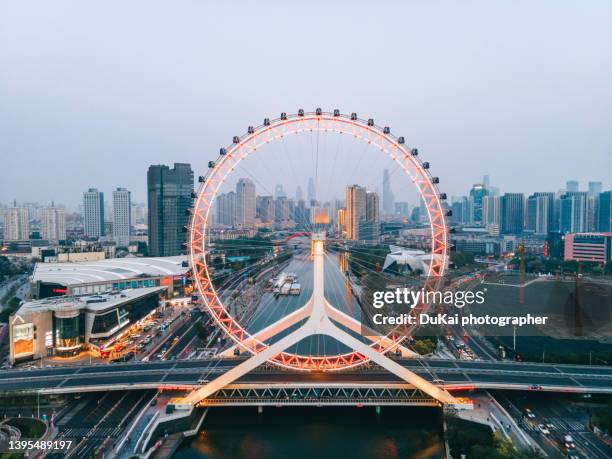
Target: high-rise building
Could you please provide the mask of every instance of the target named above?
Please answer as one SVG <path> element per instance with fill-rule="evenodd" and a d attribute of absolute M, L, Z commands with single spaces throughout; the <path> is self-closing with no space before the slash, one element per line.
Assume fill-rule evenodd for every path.
<path fill-rule="evenodd" d="M 148 205 L 148 220 L 149 254 L 153 256 L 172 256 L 187 252 L 184 246 L 187 240 L 187 233 L 184 229 L 189 223 L 188 210 L 192 207 L 193 201 L 191 195 L 193 191 L 194 176 L 190 164 L 182 163 L 175 163 L 172 169 L 165 165 L 153 165 L 149 167 L 147 175 Z"/>
<path fill-rule="evenodd" d="M 549 226 L 552 219 L 552 201 L 549 196 L 542 193 L 535 193 L 527 199 L 526 229 L 535 233 L 533 234 L 546 235 L 551 230 Z"/>
<path fill-rule="evenodd" d="M 308 183 L 307 192 L 308 196 L 308 203 L 311 207 L 312 206 L 316 205 L 316 192 L 314 179 L 310 176 Z"/>
<path fill-rule="evenodd" d="M 249 178 L 240 178 L 236 186 L 236 225 L 243 228 L 249 228 L 254 227 L 255 223 L 256 209 L 256 189 L 254 184 Z"/>
<path fill-rule="evenodd" d="M 484 184 L 475 184 L 470 191 L 469 200 L 469 219 L 470 223 L 482 223 L 483 221 L 482 214 L 483 198 L 488 195 L 488 191 Z"/>
<path fill-rule="evenodd" d="M 566 192 L 578 192 L 579 190 L 579 182 L 574 180 L 572 180 L 566 182 Z"/>
<path fill-rule="evenodd" d="M 482 221 L 484 225 L 500 225 L 501 220 L 500 213 L 500 196 L 492 196 L 484 195 L 482 203 Z"/>
<path fill-rule="evenodd" d="M 560 216 L 559 227 L 561 232 L 567 232 L 578 233 L 586 231 L 587 221 L 587 192 L 568 192 L 560 197 L 560 206 L 559 210 Z"/>
<path fill-rule="evenodd" d="M 288 228 L 290 220 L 289 216 L 290 216 L 288 201 L 286 197 L 282 196 L 275 199 L 274 204 L 274 218 L 275 228 L 280 229 Z"/>
<path fill-rule="evenodd" d="M 113 238 L 118 246 L 123 247 L 128 246 L 130 241 L 131 219 L 131 192 L 124 188 L 117 188 L 113 193 Z"/>
<path fill-rule="evenodd" d="M 272 196 L 267 195 L 265 196 L 258 196 L 256 199 L 256 216 L 262 223 L 271 222 L 275 220 L 274 200 Z"/>
<path fill-rule="evenodd" d="M 346 209 L 344 208 L 339 208 L 337 211 L 337 233 L 339 237 L 343 237 L 345 233 L 346 229 Z"/>
<path fill-rule="evenodd" d="M 308 226 L 310 219 L 310 208 L 306 207 L 306 203 L 303 199 L 298 201 L 294 208 L 293 216 L 293 220 L 299 225 L 304 226 Z"/>
<path fill-rule="evenodd" d="M 396 216 L 403 217 L 408 217 L 409 215 L 410 210 L 409 203 L 407 202 L 395 202 L 394 209 L 394 213 Z"/>
<path fill-rule="evenodd" d="M 452 216 L 451 221 L 457 224 L 469 223 L 469 199 L 465 196 L 454 196 L 451 200 L 452 204 L 451 205 Z M 422 198 L 421 201 L 421 205 L 419 208 L 419 213 L 421 213 L 421 208 L 425 214 L 426 211 L 423 205 Z M 420 220 L 427 219 L 427 214 L 421 216 Z"/>
<path fill-rule="evenodd" d="M 217 224 L 230 227 L 236 226 L 236 193 L 232 191 L 227 193 L 217 195 L 216 200 L 216 210 L 215 215 Z"/>
<path fill-rule="evenodd" d="M 587 232 L 593 232 L 597 231 L 598 217 L 598 195 L 593 195 L 587 194 L 586 201 L 586 220 L 585 225 Z"/>
<path fill-rule="evenodd" d="M 366 189 L 358 185 L 353 185 L 346 188 L 346 239 L 353 240 L 359 240 L 359 222 L 365 218 L 366 208 Z"/>
<path fill-rule="evenodd" d="M 597 221 L 598 221 L 597 227 L 599 232 L 612 232 L 612 191 L 606 191 L 599 194 L 598 205 Z"/>
<path fill-rule="evenodd" d="M 525 199 L 523 193 L 506 193 L 500 198 L 501 234 L 518 234 L 522 233 L 524 226 L 524 217 Z"/>
<path fill-rule="evenodd" d="M 389 170 L 384 168 L 383 177 L 382 193 L 383 195 L 383 210 L 384 214 L 389 215 L 393 215 L 395 212 L 395 202 L 394 195 L 392 191 Z"/>
<path fill-rule="evenodd" d="M 4 214 L 4 241 L 25 241 L 29 240 L 30 232 L 29 213 L 27 208 L 19 207 L 18 208 L 15 203 L 12 208 L 7 209 Z"/>
<path fill-rule="evenodd" d="M 303 200 L 303 192 L 302 187 L 298 185 L 296 189 L 295 197 L 298 202 L 301 200 Z"/>
<path fill-rule="evenodd" d="M 99 238 L 104 236 L 104 194 L 96 189 L 95 188 L 91 188 L 83 194 L 83 204 L 84 232 L 85 236 L 91 238 Z"/>
<path fill-rule="evenodd" d="M 598 181 L 592 181 L 588 182 L 588 192 L 589 196 L 597 197 L 602 191 L 602 182 Z"/>
<path fill-rule="evenodd" d="M 285 192 L 282 184 L 277 184 L 275 188 L 275 198 L 283 197 L 287 197 L 287 196 L 286 192 Z"/>
<path fill-rule="evenodd" d="M 366 197 L 365 216 L 359 225 L 359 239 L 372 242 L 377 242 L 380 237 L 380 202 L 378 194 L 374 192 L 367 192 Z"/>
<path fill-rule="evenodd" d="M 54 207 L 54 202 L 52 205 L 41 210 L 41 238 L 53 242 L 58 242 L 66 239 L 65 222 L 65 213 L 63 208 Z"/>

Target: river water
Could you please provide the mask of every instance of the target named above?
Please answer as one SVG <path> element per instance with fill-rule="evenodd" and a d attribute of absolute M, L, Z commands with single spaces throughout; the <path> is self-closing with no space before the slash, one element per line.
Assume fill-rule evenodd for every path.
<path fill-rule="evenodd" d="M 440 412 L 432 408 L 412 408 L 382 407 L 379 414 L 374 407 L 286 407 L 280 408 L 264 407 L 262 414 L 254 407 L 243 408 L 216 408 L 210 410 L 198 435 L 187 440 L 174 455 L 175 459 L 205 458 L 210 459 L 340 459 L 345 458 L 366 459 L 397 459 L 402 458 L 431 459 L 444 457 L 444 446 Z"/>

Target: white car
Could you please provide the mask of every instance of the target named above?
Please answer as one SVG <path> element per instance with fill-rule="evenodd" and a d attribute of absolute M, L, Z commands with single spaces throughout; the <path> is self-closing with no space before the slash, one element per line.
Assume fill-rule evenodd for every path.
<path fill-rule="evenodd" d="M 541 424 L 538 426 L 542 434 L 547 435 L 551 434 L 550 433 L 549 429 L 543 424 Z"/>

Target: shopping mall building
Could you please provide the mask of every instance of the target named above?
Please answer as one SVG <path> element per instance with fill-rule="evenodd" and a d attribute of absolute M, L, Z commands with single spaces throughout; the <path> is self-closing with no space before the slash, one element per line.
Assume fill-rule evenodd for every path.
<path fill-rule="evenodd" d="M 36 265 L 32 278 L 34 300 L 23 302 L 9 320 L 10 360 L 12 364 L 44 357 L 73 357 L 87 349 L 96 355 L 115 340 L 129 324 L 133 324 L 172 298 L 189 297 L 191 290 L 188 274 L 189 269 L 185 257 L 162 257 L 158 258 L 131 258 L 109 259 L 83 263 L 40 263 Z"/>

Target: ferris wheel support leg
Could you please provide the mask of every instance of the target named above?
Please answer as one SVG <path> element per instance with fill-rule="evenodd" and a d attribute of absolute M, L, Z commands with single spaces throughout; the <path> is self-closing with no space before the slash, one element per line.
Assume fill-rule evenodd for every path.
<path fill-rule="evenodd" d="M 326 334 L 332 337 L 356 351 L 364 355 L 391 373 L 411 384 L 416 388 L 426 393 L 442 403 L 456 406 L 460 405 L 460 401 L 446 391 L 440 388 L 399 364 L 385 355 L 378 352 L 374 349 L 355 338 L 345 331 L 340 329 L 328 321 L 327 326 L 322 327 L 321 332 Z"/>
<path fill-rule="evenodd" d="M 370 329 L 354 318 L 334 307 L 326 301 L 326 311 L 329 318 L 343 325 L 352 331 L 361 335 L 365 338 L 371 341 L 379 341 L 382 347 L 392 350 L 399 350 L 402 357 L 410 358 L 419 356 L 420 355 L 402 345 L 401 342 L 393 341 L 390 337 L 381 336 L 375 331 Z M 371 335 L 363 334 L 364 330 L 371 333 Z"/>
<path fill-rule="evenodd" d="M 240 349 L 248 352 L 258 341 L 265 341 L 273 337 L 308 317 L 312 310 L 312 306 L 313 302 L 311 297 L 307 304 L 285 317 L 254 334 L 245 340 L 241 345 L 235 344 L 230 347 L 221 353 L 220 356 L 227 357 L 233 357 L 236 349 Z"/>
<path fill-rule="evenodd" d="M 200 388 L 192 392 L 184 399 L 184 403 L 193 405 L 213 394 L 256 368 L 306 337 L 312 335 L 311 327 L 302 326 L 266 349 L 252 356 L 248 359 Z"/>

